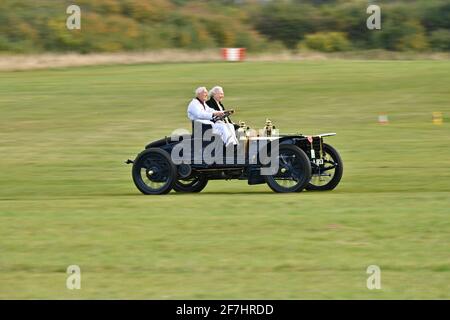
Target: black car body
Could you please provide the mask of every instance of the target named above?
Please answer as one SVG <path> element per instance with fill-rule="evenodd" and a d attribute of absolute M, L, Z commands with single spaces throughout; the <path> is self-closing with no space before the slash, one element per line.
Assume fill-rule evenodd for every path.
<path fill-rule="evenodd" d="M 247 134 L 249 128 L 243 128 L 239 134 L 240 143 L 238 148 L 220 146 L 216 145 L 221 142 L 220 137 L 213 134 L 209 138 L 205 139 L 207 131 L 212 126 L 201 124 L 201 134 L 195 134 L 194 121 L 192 134 L 167 136 L 162 139 L 147 144 L 144 150 L 133 160 L 128 160 L 127 163 L 133 163 L 132 176 L 136 186 L 143 194 L 161 194 L 168 193 L 173 189 L 178 192 L 200 192 L 210 180 L 227 180 L 232 179 L 247 180 L 250 185 L 265 183 L 276 192 L 298 192 L 304 189 L 311 190 L 332 190 L 337 186 L 341 179 L 343 171 L 342 161 L 338 153 L 334 148 L 323 141 L 324 137 L 335 135 L 331 133 L 309 136 L 300 134 L 282 135 L 273 135 L 271 130 L 265 130 L 262 134 L 254 136 Z M 211 154 L 215 160 L 205 159 L 201 156 L 208 148 L 212 150 Z M 220 149 L 211 148 L 212 140 L 216 143 L 215 147 Z M 186 156 L 185 150 L 195 150 Z M 267 174 L 269 167 L 272 171 Z M 178 157 L 173 154 L 178 153 Z"/>

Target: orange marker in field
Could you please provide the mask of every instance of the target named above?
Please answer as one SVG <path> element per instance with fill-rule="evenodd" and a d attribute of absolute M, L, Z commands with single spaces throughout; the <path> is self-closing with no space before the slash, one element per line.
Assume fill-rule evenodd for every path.
<path fill-rule="evenodd" d="M 221 50 L 222 54 L 222 58 L 226 61 L 243 61 L 245 60 L 246 52 L 246 48 L 222 48 Z"/>

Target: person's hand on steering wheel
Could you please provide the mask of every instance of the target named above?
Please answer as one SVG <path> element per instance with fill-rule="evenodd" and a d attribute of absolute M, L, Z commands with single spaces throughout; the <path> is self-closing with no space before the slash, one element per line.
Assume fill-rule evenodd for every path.
<path fill-rule="evenodd" d="M 223 118 L 225 114 L 223 111 L 215 111 L 217 112 L 213 112 L 213 116 L 219 118 Z"/>

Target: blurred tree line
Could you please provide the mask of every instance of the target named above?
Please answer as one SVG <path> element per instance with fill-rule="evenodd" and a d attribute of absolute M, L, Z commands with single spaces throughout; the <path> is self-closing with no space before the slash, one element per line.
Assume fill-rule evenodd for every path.
<path fill-rule="evenodd" d="M 0 0 L 0 51 L 28 53 L 48 51 L 105 52 L 147 50 L 170 48 L 198 49 L 221 47 L 245 47 L 252 51 L 288 49 L 308 49 L 328 52 L 379 48 L 398 51 L 410 50 L 417 51 L 450 51 L 450 0 L 423 0 L 409 1 L 405 0 L 375 1 L 353 0 L 348 1 L 330 0 L 130 0 Z M 66 25 L 66 7 L 74 3 L 81 7 L 81 30 L 67 30 Z M 381 30 L 368 30 L 366 26 L 368 4 L 378 4 L 381 8 Z"/>

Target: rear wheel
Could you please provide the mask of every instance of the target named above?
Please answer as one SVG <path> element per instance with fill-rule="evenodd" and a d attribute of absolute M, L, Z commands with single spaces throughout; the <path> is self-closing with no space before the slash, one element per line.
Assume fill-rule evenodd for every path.
<path fill-rule="evenodd" d="M 281 193 L 290 192 L 297 192 L 303 190 L 306 185 L 309 181 L 311 177 L 311 164 L 305 152 L 295 145 L 279 145 L 279 165 L 277 173 L 270 176 L 266 176 L 266 181 L 268 185 L 273 191 Z"/>
<path fill-rule="evenodd" d="M 312 174 L 311 179 L 306 188 L 308 190 L 320 191 L 331 190 L 335 188 L 339 183 L 342 177 L 343 173 L 343 163 L 338 151 L 331 146 L 324 143 L 323 146 L 323 153 L 322 157 L 323 161 L 323 164 L 319 165 L 312 164 Z"/>
<path fill-rule="evenodd" d="M 203 190 L 206 186 L 208 182 L 208 180 L 206 176 L 202 175 L 196 175 L 189 178 L 184 179 L 180 179 L 176 181 L 173 187 L 174 190 L 178 192 L 199 192 Z"/>
<path fill-rule="evenodd" d="M 142 193 L 155 195 L 168 193 L 172 188 L 176 180 L 177 173 L 176 168 L 167 152 L 159 148 L 150 148 L 145 150 L 140 154 L 138 156 L 134 162 L 132 172 L 133 180 L 136 186 Z"/>

